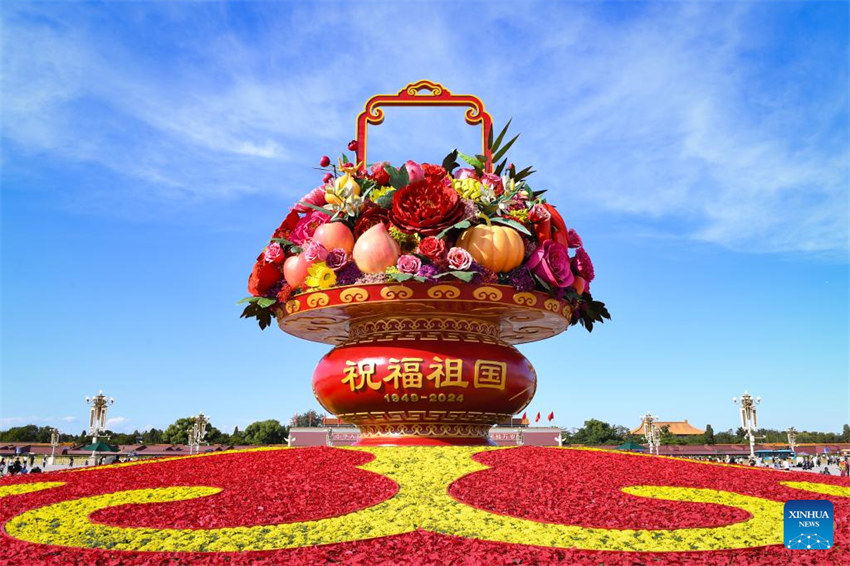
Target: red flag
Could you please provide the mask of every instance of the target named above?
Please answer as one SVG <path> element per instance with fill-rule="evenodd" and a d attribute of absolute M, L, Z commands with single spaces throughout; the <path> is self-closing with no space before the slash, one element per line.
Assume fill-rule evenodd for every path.
<path fill-rule="evenodd" d="M 550 412 L 550 414 L 548 416 L 548 420 L 551 422 L 554 418 L 554 412 Z"/>
<path fill-rule="evenodd" d="M 538 412 L 536 416 L 535 422 L 539 422 L 541 417 L 540 412 Z"/>
<path fill-rule="evenodd" d="M 527 425 L 529 422 L 527 417 L 527 413 L 523 413 L 523 415 L 520 424 L 525 425 Z"/>

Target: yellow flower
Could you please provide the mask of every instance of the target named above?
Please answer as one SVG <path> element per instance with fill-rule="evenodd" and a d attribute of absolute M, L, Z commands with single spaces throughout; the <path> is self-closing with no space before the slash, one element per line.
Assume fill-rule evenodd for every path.
<path fill-rule="evenodd" d="M 418 247 L 420 240 L 419 234 L 412 233 L 414 234 L 405 233 L 394 226 L 390 226 L 389 231 L 390 236 L 398 243 L 403 253 L 412 253 Z"/>
<path fill-rule="evenodd" d="M 336 283 L 336 273 L 324 262 L 316 262 L 308 269 L 308 275 L 305 280 L 305 283 L 308 287 L 316 289 L 326 289 L 335 285 Z"/>
<path fill-rule="evenodd" d="M 476 200 L 480 198 L 482 189 L 482 185 L 478 180 L 471 178 L 464 179 L 452 179 L 452 187 L 459 193 L 462 198 Z"/>
<path fill-rule="evenodd" d="M 524 209 L 513 210 L 508 212 L 508 216 L 522 223 L 527 223 L 528 219 L 528 209 Z"/>
<path fill-rule="evenodd" d="M 382 197 L 392 193 L 396 190 L 394 187 L 388 186 L 383 186 L 385 187 L 376 188 L 369 192 L 369 198 L 373 203 L 378 201 Z"/>

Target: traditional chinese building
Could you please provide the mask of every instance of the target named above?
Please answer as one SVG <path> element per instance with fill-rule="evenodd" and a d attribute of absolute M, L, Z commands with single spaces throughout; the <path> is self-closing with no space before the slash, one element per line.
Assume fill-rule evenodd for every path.
<path fill-rule="evenodd" d="M 654 425 L 660 428 L 668 427 L 669 433 L 674 436 L 679 436 L 684 437 L 691 436 L 704 435 L 705 431 L 697 428 L 689 424 L 686 418 L 684 421 L 655 421 Z M 630 431 L 631 434 L 636 435 L 644 435 L 644 429 L 642 423 Z"/>

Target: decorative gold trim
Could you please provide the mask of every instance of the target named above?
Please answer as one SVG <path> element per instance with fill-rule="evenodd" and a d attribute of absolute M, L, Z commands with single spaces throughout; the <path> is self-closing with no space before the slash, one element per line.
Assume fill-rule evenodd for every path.
<path fill-rule="evenodd" d="M 344 303 L 357 303 L 366 301 L 369 297 L 368 290 L 358 287 L 351 287 L 343 290 L 340 294 L 340 300 Z"/>
<path fill-rule="evenodd" d="M 293 300 L 287 301 L 285 306 L 287 314 L 292 314 L 300 310 L 300 302 L 294 299 Z"/>
<path fill-rule="evenodd" d="M 433 298 L 456 298 L 460 297 L 461 293 L 460 289 L 458 287 L 450 285 L 435 285 L 437 286 L 430 287 L 427 292 L 428 297 Z"/>
<path fill-rule="evenodd" d="M 538 303 L 538 298 L 533 294 L 529 292 L 518 292 L 513 297 L 514 302 L 517 304 L 533 307 Z"/>
<path fill-rule="evenodd" d="M 549 311 L 556 313 L 560 313 L 561 307 L 561 302 L 553 298 L 548 298 L 544 303 L 544 308 Z"/>
<path fill-rule="evenodd" d="M 473 297 L 480 300 L 485 301 L 499 301 L 502 299 L 503 295 L 502 291 L 494 287 L 485 286 L 474 289 L 473 293 Z"/>
<path fill-rule="evenodd" d="M 319 307 L 328 305 L 330 302 L 330 297 L 326 293 L 320 292 L 312 293 L 307 297 L 307 305 L 311 308 Z"/>
<path fill-rule="evenodd" d="M 387 286 L 381 289 L 381 297 L 388 300 L 395 299 L 406 299 L 412 297 L 414 293 L 412 289 L 403 285 L 393 285 L 391 286 Z"/>

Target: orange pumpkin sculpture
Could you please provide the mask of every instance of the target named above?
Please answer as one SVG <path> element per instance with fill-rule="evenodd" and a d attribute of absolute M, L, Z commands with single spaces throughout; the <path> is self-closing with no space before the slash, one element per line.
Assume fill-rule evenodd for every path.
<path fill-rule="evenodd" d="M 458 239 L 457 246 L 467 250 L 476 262 L 493 272 L 502 273 L 510 271 L 521 265 L 525 254 L 525 246 L 522 238 L 516 230 L 507 226 L 485 225 L 476 225 L 464 231 Z"/>

